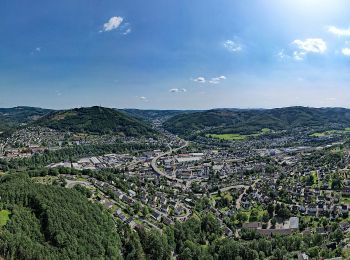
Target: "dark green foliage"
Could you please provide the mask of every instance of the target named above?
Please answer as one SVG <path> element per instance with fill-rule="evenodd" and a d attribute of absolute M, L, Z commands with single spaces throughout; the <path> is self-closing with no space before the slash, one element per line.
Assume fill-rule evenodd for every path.
<path fill-rule="evenodd" d="M 76 190 L 86 197 L 89 198 L 92 196 L 92 192 L 87 188 L 79 184 L 77 185 L 75 185 L 74 188 Z"/>
<path fill-rule="evenodd" d="M 4 207 L 11 211 L 11 217 L 7 224 L 1 229 L 0 244 L 0 252 L 7 259 L 108 259 L 116 259 L 120 258 L 120 245 L 119 238 L 112 220 L 109 215 L 103 213 L 100 207 L 90 202 L 82 195 L 77 191 L 54 186 L 35 184 L 29 178 L 24 175 L 2 177 L 0 181 L 0 191 L 1 201 Z"/>
<path fill-rule="evenodd" d="M 166 234 L 163 234 L 156 230 L 149 230 L 151 231 L 143 230 L 139 230 L 138 234 L 139 234 L 142 246 L 146 255 L 148 259 L 160 260 L 165 259 L 170 259 L 170 246 L 169 246 Z"/>
<path fill-rule="evenodd" d="M 70 131 L 76 133 L 107 134 L 118 134 L 124 136 L 133 136 L 137 137 L 142 136 L 148 136 L 155 135 L 156 132 L 147 124 L 142 121 L 132 117 L 125 113 L 114 109 L 94 106 L 95 107 L 83 108 L 78 108 L 70 110 L 61 111 L 57 111 L 41 118 L 32 124 L 47 127 L 61 131 Z"/>
<path fill-rule="evenodd" d="M 350 110 L 342 108 L 319 108 L 297 107 L 282 108 L 261 110 L 254 109 L 250 110 L 228 109 L 218 109 L 200 112 L 176 115 L 165 122 L 165 127 L 170 131 L 180 134 L 191 134 L 195 131 L 207 128 L 209 133 L 231 133 L 250 134 L 258 132 L 264 128 L 268 128 L 274 130 L 290 129 L 300 127 L 328 127 L 332 129 L 342 128 L 350 125 Z"/>

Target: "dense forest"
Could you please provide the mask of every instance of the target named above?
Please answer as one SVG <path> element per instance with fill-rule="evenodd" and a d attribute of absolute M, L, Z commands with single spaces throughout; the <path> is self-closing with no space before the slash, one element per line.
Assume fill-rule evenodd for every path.
<path fill-rule="evenodd" d="M 190 134 L 196 131 L 208 130 L 211 133 L 236 133 L 251 134 L 259 131 L 264 128 L 276 130 L 290 129 L 300 127 L 318 127 L 334 129 L 338 128 L 342 128 L 350 126 L 350 110 L 343 108 L 319 108 L 297 107 L 286 107 L 288 108 L 264 109 L 217 109 L 200 112 L 190 113 L 177 115 L 169 119 L 165 123 L 166 129 L 174 133 L 181 134 Z"/>
<path fill-rule="evenodd" d="M 9 212 L 10 216 L 6 224 L 0 228 L 0 249 L 1 255 L 8 259 L 116 259 L 120 258 L 120 240 L 111 218 L 97 205 L 90 202 L 77 190 L 71 190 L 60 187 L 33 183 L 27 175 L 8 175 L 0 179 L 0 202 L 1 210 Z"/>
<path fill-rule="evenodd" d="M 132 136 L 136 137 L 143 136 L 152 136 L 157 133 L 146 123 L 127 114 L 127 113 L 113 109 L 94 106 L 95 107 L 83 108 L 77 108 L 69 110 L 57 111 L 51 113 L 33 122 L 32 125 L 37 126 L 42 126 L 61 131 L 69 131 L 79 133 L 102 134 L 118 134 L 124 136 Z"/>

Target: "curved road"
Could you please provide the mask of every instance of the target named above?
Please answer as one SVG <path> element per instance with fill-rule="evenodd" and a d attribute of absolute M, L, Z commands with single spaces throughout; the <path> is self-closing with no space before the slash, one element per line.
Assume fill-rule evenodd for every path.
<path fill-rule="evenodd" d="M 164 156 L 170 155 L 173 151 L 175 152 L 188 146 L 190 142 L 186 141 L 185 140 L 185 144 L 180 147 L 173 149 L 169 146 L 170 150 L 166 152 L 159 155 L 152 159 L 151 166 L 154 171 L 159 175 L 164 177 L 171 181 L 180 182 L 180 183 L 184 180 L 171 176 L 170 176 L 165 173 L 160 169 L 158 168 L 157 163 L 158 159 Z"/>
<path fill-rule="evenodd" d="M 238 198 L 236 201 L 236 209 L 240 209 L 241 207 L 241 201 L 243 197 L 246 193 L 249 188 L 249 187 L 253 187 L 252 188 L 256 186 L 254 185 L 258 184 L 256 183 L 260 181 L 260 179 L 255 180 L 252 184 L 253 185 L 248 186 L 245 186 L 245 188 L 243 192 Z"/>

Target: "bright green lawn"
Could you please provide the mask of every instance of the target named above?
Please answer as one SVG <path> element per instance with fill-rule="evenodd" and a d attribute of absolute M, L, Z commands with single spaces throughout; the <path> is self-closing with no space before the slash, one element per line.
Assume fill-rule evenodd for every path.
<path fill-rule="evenodd" d="M 326 133 L 324 132 L 322 133 L 314 133 L 309 136 L 313 137 L 322 137 L 326 136 Z"/>
<path fill-rule="evenodd" d="M 246 136 L 238 134 L 207 134 L 206 136 L 210 138 L 213 138 L 218 139 L 231 141 L 232 140 L 245 140 L 246 138 Z"/>
<path fill-rule="evenodd" d="M 270 132 L 270 129 L 266 128 L 263 128 L 260 132 L 249 135 L 233 134 L 206 134 L 206 137 L 218 139 L 229 141 L 234 141 L 245 140 L 249 137 L 257 137 L 261 135 L 266 134 Z"/>
<path fill-rule="evenodd" d="M 11 215 L 10 211 L 6 210 L 1 210 L 0 213 L 0 227 L 5 226 L 7 222 L 9 219 L 10 213 Z"/>
<path fill-rule="evenodd" d="M 343 130 L 330 130 L 322 132 L 317 132 L 310 135 L 312 137 L 322 137 L 334 134 L 348 134 L 350 132 L 350 128 L 346 128 Z"/>

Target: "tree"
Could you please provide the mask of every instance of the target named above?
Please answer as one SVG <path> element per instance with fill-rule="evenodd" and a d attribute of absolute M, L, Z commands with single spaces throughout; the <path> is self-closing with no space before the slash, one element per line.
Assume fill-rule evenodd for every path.
<path fill-rule="evenodd" d="M 272 218 L 275 210 L 275 207 L 273 203 L 269 203 L 267 207 L 267 211 L 270 216 L 270 218 Z"/>
<path fill-rule="evenodd" d="M 158 231 L 154 230 L 150 231 L 152 232 L 146 231 L 145 233 L 145 237 L 141 237 L 141 241 L 145 252 L 147 256 L 151 259 L 161 260 L 162 259 L 166 259 L 170 257 L 170 248 L 167 242 L 166 236 Z"/>
<path fill-rule="evenodd" d="M 276 224 L 277 223 L 276 218 L 273 217 L 271 220 L 272 229 L 273 228 L 275 228 Z"/>
<path fill-rule="evenodd" d="M 338 244 L 344 237 L 344 235 L 342 231 L 338 228 L 331 234 L 331 238 L 335 240 Z"/>
<path fill-rule="evenodd" d="M 335 177 L 332 181 L 332 182 L 331 186 L 333 190 L 340 190 L 341 186 L 341 180 L 337 177 Z"/>
<path fill-rule="evenodd" d="M 258 220 L 259 215 L 259 211 L 256 209 L 252 209 L 249 219 L 250 222 L 253 222 Z"/>
<path fill-rule="evenodd" d="M 241 212 L 240 211 L 237 215 L 237 220 L 242 223 L 247 221 L 248 219 L 247 215 L 245 213 Z"/>
<path fill-rule="evenodd" d="M 265 212 L 261 218 L 261 221 L 265 223 L 267 223 L 269 220 L 269 214 L 268 214 Z"/>
<path fill-rule="evenodd" d="M 211 213 L 207 214 L 202 218 L 202 221 L 201 226 L 203 231 L 210 234 L 220 234 L 220 224 L 217 218 Z"/>

